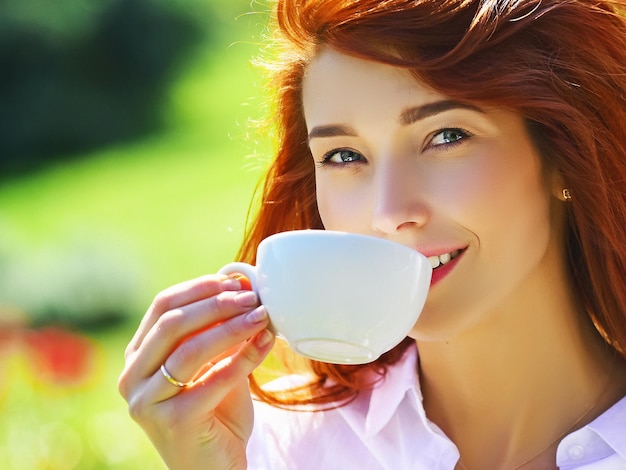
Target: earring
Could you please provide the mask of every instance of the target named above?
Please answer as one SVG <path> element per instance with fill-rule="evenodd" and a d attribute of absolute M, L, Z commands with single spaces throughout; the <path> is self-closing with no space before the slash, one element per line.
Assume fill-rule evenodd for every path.
<path fill-rule="evenodd" d="M 563 188 L 562 191 L 562 200 L 566 202 L 570 201 L 572 200 L 572 196 L 570 190 L 567 188 Z"/>

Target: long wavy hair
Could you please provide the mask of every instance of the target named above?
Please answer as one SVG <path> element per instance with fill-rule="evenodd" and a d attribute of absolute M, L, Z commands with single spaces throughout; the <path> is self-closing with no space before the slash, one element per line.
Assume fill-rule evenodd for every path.
<path fill-rule="evenodd" d="M 274 7 L 272 44 L 275 52 L 270 63 L 270 83 L 274 90 L 271 120 L 274 125 L 277 149 L 260 190 L 257 208 L 237 257 L 253 263 L 259 241 L 274 233 L 294 229 L 323 228 L 316 204 L 314 166 L 308 146 L 301 96 L 303 75 L 308 64 L 323 45 L 345 54 L 406 69 L 423 82 L 450 98 L 506 108 L 524 117 L 533 142 L 540 151 L 545 167 L 557 170 L 574 198 L 567 205 L 567 242 L 572 291 L 607 343 L 626 358 L 626 23 L 623 4 L 607 0 L 278 0 Z M 280 406 L 307 403 L 334 403 L 349 400 L 370 383 L 363 380 L 363 370 L 384 374 L 387 366 L 397 361 L 413 341 L 408 338 L 369 366 L 339 366 L 310 361 L 314 379 L 306 387 L 273 394 L 263 391 L 253 379 L 252 390 L 264 400 Z"/>

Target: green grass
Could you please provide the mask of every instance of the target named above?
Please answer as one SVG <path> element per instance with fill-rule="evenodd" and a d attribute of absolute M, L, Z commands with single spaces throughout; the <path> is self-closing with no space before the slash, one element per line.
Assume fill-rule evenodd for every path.
<path fill-rule="evenodd" d="M 250 133 L 248 119 L 259 117 L 259 75 L 248 62 L 255 52 L 262 16 L 246 16 L 231 24 L 234 14 L 225 20 L 233 29 L 231 38 L 198 54 L 173 89 L 167 108 L 168 126 L 163 132 L 138 141 L 105 149 L 28 176 L 2 183 L 0 190 L 0 249 L 14 262 L 34 268 L 27 295 L 33 295 L 65 272 L 62 257 L 54 272 L 35 272 L 43 253 L 65 253 L 79 246 L 101 252 L 120 262 L 119 271 L 139 267 L 130 306 L 136 313 L 127 327 L 91 333 L 101 358 L 91 380 L 77 388 L 44 383 L 37 379 L 37 371 L 19 348 L 0 348 L 0 468 L 8 470 L 55 469 L 164 469 L 144 434 L 128 417 L 126 405 L 116 392 L 116 380 L 123 366 L 123 351 L 147 305 L 159 289 L 214 270 L 232 259 L 242 235 L 250 198 L 264 166 L 268 144 Z M 17 307 L 0 299 L 0 316 Z"/>
<path fill-rule="evenodd" d="M 169 112 L 171 123 L 167 130 L 138 142 L 107 149 L 70 163 L 53 168 L 40 174 L 5 183 L 0 190 L 0 224 L 16 243 L 14 250 L 23 250 L 25 257 L 45 247 L 90 240 L 106 249 L 130 252 L 146 267 L 145 284 L 138 287 L 148 293 L 177 281 L 215 270 L 231 259 L 241 236 L 250 197 L 261 173 L 264 148 L 250 137 L 249 119 L 258 113 L 258 74 L 248 62 L 256 46 L 248 44 L 236 44 L 221 51 L 218 58 L 213 49 L 200 56 L 189 72 L 173 90 Z"/>

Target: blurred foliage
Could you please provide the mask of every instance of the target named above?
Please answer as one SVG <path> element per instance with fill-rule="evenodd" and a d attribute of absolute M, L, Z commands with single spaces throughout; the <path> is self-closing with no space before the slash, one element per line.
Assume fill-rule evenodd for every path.
<path fill-rule="evenodd" d="M 85 330 L 115 326 L 133 317 L 135 293 L 141 287 L 142 267 L 130 249 L 125 249 L 123 241 L 114 244 L 114 239 L 93 237 L 71 239 L 62 244 L 27 249 L 16 240 L 9 242 L 5 232 L 0 243 L 0 314 L 6 308 L 27 314 L 29 325 L 36 326 L 52 324 L 68 326 Z M 0 318 L 0 327 L 4 322 Z"/>
<path fill-rule="evenodd" d="M 165 126 L 155 132 L 91 151 L 59 153 L 60 160 L 38 171 L 17 173 L 0 181 L 0 416 L 0 470 L 162 470 L 166 469 L 147 437 L 131 419 L 115 384 L 124 362 L 124 350 L 153 295 L 170 284 L 215 270 L 232 258 L 241 237 L 250 195 L 269 152 L 248 125 L 260 116 L 258 77 L 248 62 L 259 50 L 258 40 L 266 20 L 265 7 L 249 0 L 152 0 L 196 19 L 203 39 L 180 56 L 154 108 Z M 59 52 L 81 38 L 92 37 L 106 11 L 126 0 L 0 0 L 0 44 L 7 36 L 9 23 L 45 39 L 46 47 Z M 64 119 L 65 125 L 78 126 L 86 116 L 68 115 L 75 104 L 54 99 L 56 114 L 39 108 L 25 118 Z M 0 89 L 0 132 L 5 132 L 5 96 Z M 109 329 L 107 321 L 130 317 L 131 321 Z M 5 68 L 0 68 L 0 83 L 8 76 Z M 134 24 L 140 37 L 145 23 Z"/>
<path fill-rule="evenodd" d="M 165 466 L 140 429 L 129 417 L 126 407 L 116 391 L 115 384 L 123 362 L 123 350 L 128 339 L 117 330 L 108 330 L 93 338 L 57 329 L 0 331 L 0 406 L 0 468 L 6 470 L 164 470 Z"/>
<path fill-rule="evenodd" d="M 157 101 L 162 125 L 160 132 L 92 151 L 51 155 L 42 151 L 36 163 L 41 171 L 25 174 L 28 157 L 12 158 L 0 149 L 0 181 L 0 316 L 15 310 L 32 326 L 60 324 L 89 329 L 132 317 L 135 321 L 158 290 L 181 280 L 217 270 L 220 265 L 231 260 L 241 235 L 250 195 L 258 178 L 259 159 L 245 157 L 259 143 L 250 141 L 248 119 L 259 114 L 253 72 L 248 62 L 260 47 L 252 42 L 268 17 L 250 13 L 248 0 L 170 0 L 167 7 L 194 18 L 204 30 L 202 43 L 192 47 Z M 44 13 L 49 0 L 4 3 L 0 0 L 0 24 L 20 24 L 22 30 L 35 31 L 51 45 L 68 44 L 76 38 L 93 37 L 101 19 L 125 2 L 144 4 L 166 0 L 60 0 L 48 18 Z M 32 126 L 47 122 L 59 126 L 59 133 L 72 133 L 91 118 L 66 114 L 72 103 L 67 103 L 62 109 L 67 118 L 32 115 Z M 3 171 L 2 165 L 24 165 L 20 174 Z M 0 148 L 14 137 L 1 137 L 5 126 L 0 125 Z M 141 21 L 132 25 L 140 36 L 146 28 Z M 5 77 L 0 67 L 0 82 Z M 55 165 L 41 166 L 54 160 Z"/>
<path fill-rule="evenodd" d="M 124 363 L 124 350 L 147 306 L 158 290 L 185 279 L 211 272 L 232 259 L 242 234 L 248 202 L 270 150 L 248 126 L 264 112 L 259 99 L 259 78 L 248 62 L 259 50 L 258 40 L 267 18 L 266 7 L 250 0 L 167 0 L 167 8 L 178 9 L 199 21 L 204 37 L 197 50 L 192 46 L 160 98 L 165 128 L 125 143 L 67 156 L 68 164 L 56 164 L 0 181 L 0 424 L 0 470 L 165 470 L 165 466 L 143 432 L 128 416 L 127 406 L 116 391 L 116 381 Z M 91 37 L 103 14 L 122 0 L 0 0 L 0 38 L 9 22 L 38 33 L 54 51 L 79 38 Z M 133 316 L 131 321 L 114 328 L 100 327 L 112 314 L 114 318 Z M 65 124 L 78 126 L 82 117 L 72 116 Z M 0 104 L 0 133 L 4 125 L 3 100 Z M 70 107 L 61 103 L 57 115 Z M 4 80 L 5 69 L 0 69 L 0 81 Z"/>
<path fill-rule="evenodd" d="M 0 175 L 5 178 L 43 165 L 55 159 L 66 158 L 108 144 L 135 138 L 160 128 L 163 122 L 162 103 L 170 85 L 194 47 L 211 39 L 217 21 L 209 8 L 200 9 L 199 4 L 161 0 L 30 0 L 26 2 L 15 0 L 0 0 Z"/>

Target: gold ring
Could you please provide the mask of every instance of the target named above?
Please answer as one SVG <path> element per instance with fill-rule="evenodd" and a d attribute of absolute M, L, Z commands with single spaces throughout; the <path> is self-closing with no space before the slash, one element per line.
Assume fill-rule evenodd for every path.
<path fill-rule="evenodd" d="M 181 388 L 185 388 L 189 386 L 194 382 L 191 381 L 187 382 L 183 382 L 179 381 L 172 376 L 166 368 L 164 363 L 160 366 L 160 370 L 165 379 L 171 384 L 177 387 Z"/>

